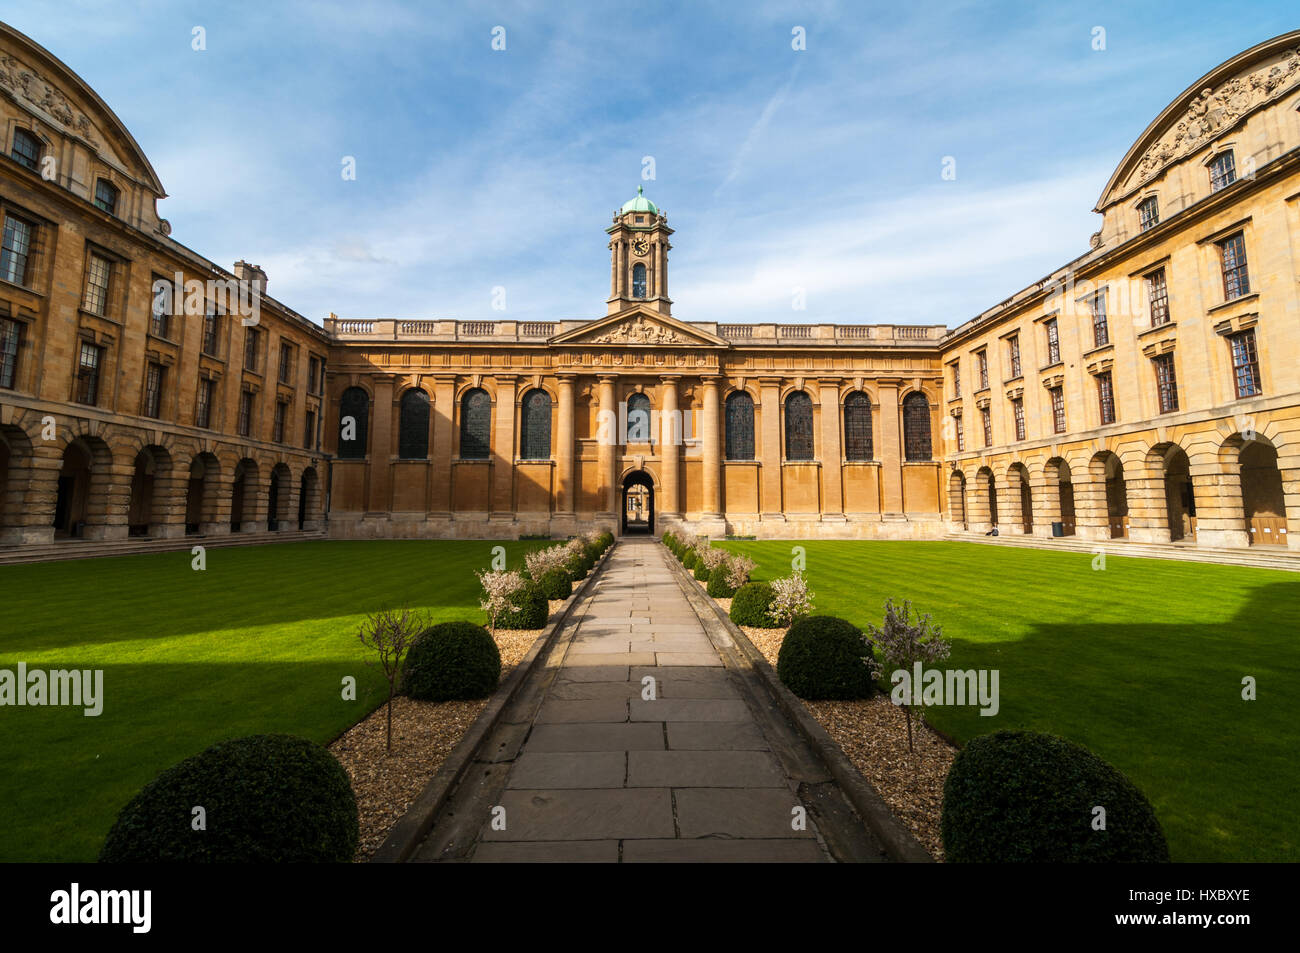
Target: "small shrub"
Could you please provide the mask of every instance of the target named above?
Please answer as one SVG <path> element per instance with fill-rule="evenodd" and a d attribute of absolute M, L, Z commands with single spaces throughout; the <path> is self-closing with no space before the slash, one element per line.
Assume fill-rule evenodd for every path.
<path fill-rule="evenodd" d="M 544 628 L 550 612 L 547 598 L 536 581 L 528 581 L 510 596 L 509 605 L 497 618 L 496 623 L 497 628 L 511 630 L 530 630 Z"/>
<path fill-rule="evenodd" d="M 1001 731 L 972 739 L 957 755 L 946 778 L 940 827 L 946 859 L 951 862 L 1168 862 L 1170 858 L 1163 831 L 1147 798 L 1124 774 L 1080 745 L 1048 734 L 1020 731 Z M 1093 830 L 1093 808 L 1105 807 L 1106 830 Z"/>
<path fill-rule="evenodd" d="M 772 590 L 770 584 L 763 582 L 750 582 L 738 589 L 734 595 L 730 610 L 730 618 L 737 626 L 759 628 L 774 628 L 778 626 L 769 613 L 772 600 Z"/>
<path fill-rule="evenodd" d="M 703 562 L 698 560 L 694 569 L 694 577 L 696 580 L 706 582 L 710 579 L 712 572 Z"/>
<path fill-rule="evenodd" d="M 733 555 L 728 558 L 726 565 L 726 585 L 734 592 L 750 581 L 750 574 L 756 566 L 755 562 L 747 556 L 739 555 Z"/>
<path fill-rule="evenodd" d="M 814 607 L 812 601 L 814 594 L 808 590 L 805 578 L 800 572 L 795 572 L 791 576 L 779 578 L 772 582 L 773 600 L 768 612 L 777 624 L 783 626 L 790 625 L 796 620 L 809 614 Z"/>
<path fill-rule="evenodd" d="M 429 628 L 416 639 L 408 654 L 404 675 L 403 691 L 412 698 L 431 701 L 461 700 L 485 697 L 494 691 L 500 678 L 501 663 L 499 650 L 492 636 L 481 626 L 468 622 L 447 622 Z"/>
<path fill-rule="evenodd" d="M 547 571 L 538 582 L 539 587 L 548 600 L 558 600 L 567 599 L 572 593 L 573 580 L 567 568 L 555 568 Z"/>
<path fill-rule="evenodd" d="M 795 621 L 781 644 L 776 668 L 779 679 L 795 694 L 804 699 L 857 699 L 869 697 L 874 689 L 873 671 L 865 661 L 871 657 L 871 649 L 860 629 L 845 620 L 830 616 L 806 616 Z"/>
<path fill-rule="evenodd" d="M 710 574 L 706 591 L 709 596 L 715 598 L 731 598 L 735 593 L 736 589 L 730 586 L 728 573 L 724 570 L 714 570 Z"/>
<path fill-rule="evenodd" d="M 688 570 L 694 570 L 699 561 L 695 550 L 691 549 L 686 552 L 682 559 L 682 565 Z"/>
<path fill-rule="evenodd" d="M 106 863 L 210 862 L 225 863 L 352 862 L 359 839 L 358 809 L 346 770 L 325 748 L 301 738 L 275 734 L 249 736 L 220 742 L 158 774 L 121 810 L 101 850 L 99 860 Z M 191 829 L 192 808 L 201 804 L 211 822 L 205 831 Z"/>

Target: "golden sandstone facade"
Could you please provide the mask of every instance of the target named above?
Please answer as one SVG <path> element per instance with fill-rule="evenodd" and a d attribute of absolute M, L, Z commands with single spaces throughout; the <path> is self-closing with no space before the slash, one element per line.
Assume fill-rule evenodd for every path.
<path fill-rule="evenodd" d="M 933 538 L 952 532 L 1057 535 L 1216 547 L 1290 545 L 1300 516 L 1300 32 L 1271 40 L 1223 64 L 1174 101 L 1125 155 L 1097 206 L 1104 222 L 1088 253 L 963 326 L 726 324 L 675 317 L 668 282 L 672 228 L 640 189 L 606 228 L 611 265 L 606 314 L 591 319 L 530 322 L 329 318 L 323 330 L 265 295 L 265 274 L 243 262 L 230 274 L 172 241 L 153 208 L 163 189 L 123 126 L 81 81 L 28 39 L 0 32 L 0 107 L 10 161 L 0 164 L 7 256 L 0 266 L 0 384 L 0 542 L 34 545 L 71 533 L 104 538 L 325 530 L 334 537 L 501 537 L 621 526 L 633 506 L 656 533 L 680 521 L 703 533 L 788 537 Z M 20 275 L 12 265 L 21 235 L 31 234 Z M 238 308 L 216 299 L 232 281 Z M 46 157 L 56 157 L 54 178 L 41 175 Z M 97 367 L 95 400 L 82 399 Z"/>

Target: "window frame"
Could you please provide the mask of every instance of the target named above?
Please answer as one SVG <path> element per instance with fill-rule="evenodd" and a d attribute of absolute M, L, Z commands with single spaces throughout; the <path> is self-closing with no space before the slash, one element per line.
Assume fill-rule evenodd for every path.
<path fill-rule="evenodd" d="M 1137 208 L 1139 219 L 1139 232 L 1145 232 L 1157 226 L 1160 222 L 1158 196 L 1152 195 L 1145 198 L 1139 202 Z"/>
<path fill-rule="evenodd" d="M 1112 371 L 1103 371 L 1096 375 L 1098 391 L 1098 404 L 1100 425 L 1113 425 L 1116 421 L 1116 410 Z"/>
<path fill-rule="evenodd" d="M 1245 244 L 1244 230 L 1239 230 L 1215 243 L 1218 249 L 1222 276 L 1225 303 L 1247 296 L 1251 293 L 1248 256 Z"/>
<path fill-rule="evenodd" d="M 363 387 L 353 386 L 345 389 L 339 396 L 338 437 L 337 454 L 340 459 L 363 460 L 368 456 L 368 429 L 372 400 L 371 396 Z M 356 439 L 345 443 L 342 438 L 343 420 L 344 416 L 354 416 L 356 420 Z M 357 401 L 362 401 L 358 409 Z"/>
<path fill-rule="evenodd" d="M 905 396 L 900 406 L 902 413 L 904 456 L 904 462 L 933 462 L 933 440 L 930 401 L 922 391 L 913 391 Z M 922 421 L 920 413 L 909 413 L 909 408 L 920 408 L 924 407 L 924 433 L 917 432 L 912 429 Z"/>
<path fill-rule="evenodd" d="M 165 366 L 155 361 L 147 361 L 146 370 L 142 412 L 142 416 L 152 419 L 161 419 L 161 415 L 163 392 L 165 385 Z"/>
<path fill-rule="evenodd" d="M 213 407 L 216 401 L 216 379 L 209 377 L 199 377 L 198 388 L 195 406 L 195 426 L 202 429 L 211 429 Z"/>
<path fill-rule="evenodd" d="M 85 338 L 80 338 L 79 342 L 76 378 L 76 393 L 74 402 L 87 406 L 98 406 L 98 391 L 105 353 L 105 348 Z M 94 355 L 94 362 L 88 365 L 85 360 L 88 354 Z"/>
<path fill-rule="evenodd" d="M 91 249 L 87 254 L 81 310 L 100 317 L 108 317 L 112 293 L 114 262 L 111 258 Z M 103 264 L 102 274 L 103 278 L 102 286 L 95 281 L 96 275 L 101 271 L 95 267 L 98 262 Z M 93 306 L 98 302 L 98 307 Z M 96 296 L 91 294 L 97 292 Z"/>
<path fill-rule="evenodd" d="M 252 432 L 255 395 L 251 389 L 243 388 L 241 391 L 236 430 L 237 435 L 246 438 L 250 437 Z"/>
<path fill-rule="evenodd" d="M 0 316 L 0 389 L 13 390 L 18 386 L 19 357 L 22 351 L 25 323 L 8 317 Z"/>
<path fill-rule="evenodd" d="M 756 447 L 755 422 L 755 402 L 751 394 L 742 389 L 728 394 L 724 402 L 724 461 L 755 461 Z M 747 450 L 747 454 L 737 452 Z"/>
<path fill-rule="evenodd" d="M 121 196 L 121 190 L 106 177 L 98 176 L 92 194 L 92 202 L 96 208 L 110 215 L 116 216 L 116 209 Z M 101 198 L 101 189 L 107 190 L 108 199 Z"/>
<path fill-rule="evenodd" d="M 853 391 L 846 396 L 843 404 L 844 452 L 845 460 L 852 462 L 868 462 L 874 459 L 873 409 L 870 397 L 865 391 Z"/>
<path fill-rule="evenodd" d="M 988 448 L 993 446 L 993 433 L 991 408 L 986 406 L 979 408 L 981 415 L 981 420 L 984 442 L 984 447 Z"/>
<path fill-rule="evenodd" d="M 285 441 L 285 429 L 289 406 L 289 402 L 281 399 L 276 401 L 276 405 L 274 413 L 272 437 L 273 442 L 283 444 Z"/>
<path fill-rule="evenodd" d="M 1059 330 L 1057 318 L 1053 317 L 1046 320 L 1044 324 L 1048 354 L 1048 367 L 1061 363 L 1061 356 Z"/>
<path fill-rule="evenodd" d="M 458 401 L 459 427 L 459 460 L 491 460 L 492 414 L 493 401 L 490 394 L 483 387 L 469 388 Z M 470 408 L 471 398 L 480 403 L 480 408 Z M 481 425 L 482 433 L 475 433 L 470 428 Z M 475 418 L 469 417 L 472 409 Z M 466 453 L 468 446 L 472 453 Z M 477 400 L 481 394 L 482 400 Z"/>
<path fill-rule="evenodd" d="M 1012 403 L 1014 429 L 1017 441 L 1025 441 L 1027 433 L 1023 402 L 1023 398 L 1013 398 Z"/>
<path fill-rule="evenodd" d="M 7 259 L 11 263 L 21 261 L 22 269 L 11 278 L 8 273 L 12 268 L 0 273 L 0 279 L 27 288 L 30 282 L 33 255 L 32 250 L 35 245 L 38 226 L 33 222 L 21 216 L 13 214 L 6 209 L 3 215 L 4 221 L 0 233 L 0 268 Z M 18 226 L 22 226 L 25 245 L 19 252 L 17 240 Z M 16 227 L 11 230 L 11 221 Z M 11 235 L 15 239 L 11 244 Z"/>
<path fill-rule="evenodd" d="M 1101 289 L 1088 298 L 1091 315 L 1094 338 L 1094 349 L 1110 346 L 1108 318 L 1107 295 L 1107 289 Z"/>
<path fill-rule="evenodd" d="M 1063 385 L 1049 388 L 1049 393 L 1052 412 L 1054 433 L 1066 433 L 1067 423 L 1064 396 L 1064 390 Z"/>
<path fill-rule="evenodd" d="M 1262 383 L 1258 355 L 1258 347 L 1254 328 L 1247 328 L 1227 336 L 1234 383 L 1234 391 L 1237 399 L 1253 398 L 1262 395 Z M 1247 372 L 1248 378 L 1253 388 L 1248 392 L 1243 392 L 1243 370 Z M 1245 361 L 1238 360 L 1238 341 L 1244 343 Z"/>
<path fill-rule="evenodd" d="M 1164 326 L 1172 321 L 1169 301 L 1167 275 L 1166 268 L 1162 266 L 1147 273 L 1144 277 L 1147 285 L 1148 297 L 1148 307 L 1151 327 Z M 1159 281 L 1155 281 L 1158 275 Z"/>
<path fill-rule="evenodd" d="M 796 390 L 788 394 L 782 404 L 782 419 L 784 459 L 790 462 L 813 462 L 816 458 L 816 444 L 814 430 L 814 410 L 811 396 L 804 390 Z"/>
<path fill-rule="evenodd" d="M 638 300 L 644 300 L 648 299 L 648 269 L 644 263 L 638 262 L 633 265 L 631 280 L 631 284 L 632 298 Z M 640 279 L 639 283 L 640 293 L 638 293 L 638 274 Z"/>
<path fill-rule="evenodd" d="M 10 158 L 17 163 L 30 171 L 39 172 L 41 161 L 44 155 L 44 142 L 31 130 L 20 126 L 15 128 L 10 153 Z M 29 140 L 35 145 L 35 156 L 29 158 L 25 156 L 20 157 L 18 143 L 21 136 Z"/>
<path fill-rule="evenodd" d="M 1157 407 L 1160 414 L 1173 413 L 1179 411 L 1179 403 L 1177 389 L 1176 367 L 1173 352 L 1169 351 L 1162 354 L 1157 354 L 1151 358 L 1156 377 L 1157 387 Z"/>
<path fill-rule="evenodd" d="M 1008 347 L 1009 365 L 1012 373 L 1010 379 L 1014 380 L 1023 376 L 1022 370 L 1020 344 L 1019 341 L 1019 332 L 1008 336 Z"/>
<path fill-rule="evenodd" d="M 1234 184 L 1237 180 L 1234 150 L 1226 149 L 1211 157 L 1206 164 L 1210 178 L 1211 194 L 1216 193 Z"/>

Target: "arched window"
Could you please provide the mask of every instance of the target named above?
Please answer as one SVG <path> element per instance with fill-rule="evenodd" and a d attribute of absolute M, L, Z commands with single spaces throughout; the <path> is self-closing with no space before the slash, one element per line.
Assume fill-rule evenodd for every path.
<path fill-rule="evenodd" d="M 927 398 L 920 392 L 913 392 L 904 399 L 902 404 L 905 457 L 906 461 L 927 461 L 932 459 L 931 428 L 930 410 Z"/>
<path fill-rule="evenodd" d="M 641 393 L 634 393 L 627 400 L 627 443 L 651 443 L 651 418 L 649 397 Z"/>
<path fill-rule="evenodd" d="M 857 391 L 850 394 L 844 402 L 844 423 L 845 459 L 851 461 L 870 461 L 873 457 L 872 424 L 870 397 L 863 392 Z"/>
<path fill-rule="evenodd" d="M 460 441 L 460 459 L 488 459 L 490 455 L 491 400 L 486 391 L 476 388 L 470 390 L 463 395 L 461 402 Z"/>
<path fill-rule="evenodd" d="M 754 403 L 749 394 L 742 391 L 738 391 L 728 396 L 725 407 L 726 426 L 725 435 L 725 455 L 727 460 L 754 460 Z"/>
<path fill-rule="evenodd" d="M 637 263 L 633 269 L 633 298 L 643 299 L 647 297 L 646 266 L 641 263 Z"/>
<path fill-rule="evenodd" d="M 521 411 L 520 458 L 528 460 L 545 460 L 551 457 L 551 398 L 547 392 L 539 388 L 528 391 L 523 397 Z"/>
<path fill-rule="evenodd" d="M 805 391 L 795 391 L 788 396 L 785 403 L 785 421 L 786 459 L 794 461 L 808 461 L 814 459 L 813 411 L 811 398 Z"/>
<path fill-rule="evenodd" d="M 428 394 L 419 388 L 412 388 L 402 395 L 400 405 L 399 428 L 399 459 L 426 459 L 428 455 L 428 442 L 430 410 L 430 402 Z"/>
<path fill-rule="evenodd" d="M 352 387 L 344 391 L 340 398 L 338 456 L 342 459 L 363 459 L 367 452 L 369 397 L 364 388 Z"/>

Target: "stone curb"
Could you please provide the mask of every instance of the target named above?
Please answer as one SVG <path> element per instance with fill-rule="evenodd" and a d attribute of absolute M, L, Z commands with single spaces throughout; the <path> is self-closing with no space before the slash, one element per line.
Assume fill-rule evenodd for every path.
<path fill-rule="evenodd" d="M 679 576 L 699 593 L 765 684 L 766 688 L 815 753 L 824 763 L 844 795 L 884 848 L 890 859 L 900 862 L 931 863 L 935 860 L 904 824 L 899 820 L 876 790 L 796 696 L 785 687 L 766 658 L 722 609 L 700 586 L 698 582 L 665 547 L 668 559 Z"/>
<path fill-rule="evenodd" d="M 537 666 L 546 649 L 564 627 L 571 611 L 594 583 L 618 545 L 617 537 L 565 603 L 556 618 L 536 639 L 525 656 L 490 698 L 479 715 L 445 759 L 433 777 L 394 825 L 383 843 L 370 858 L 369 863 L 401 863 L 410 859 L 434 825 L 435 818 L 474 760 L 474 755 L 494 729 L 521 686 Z"/>

